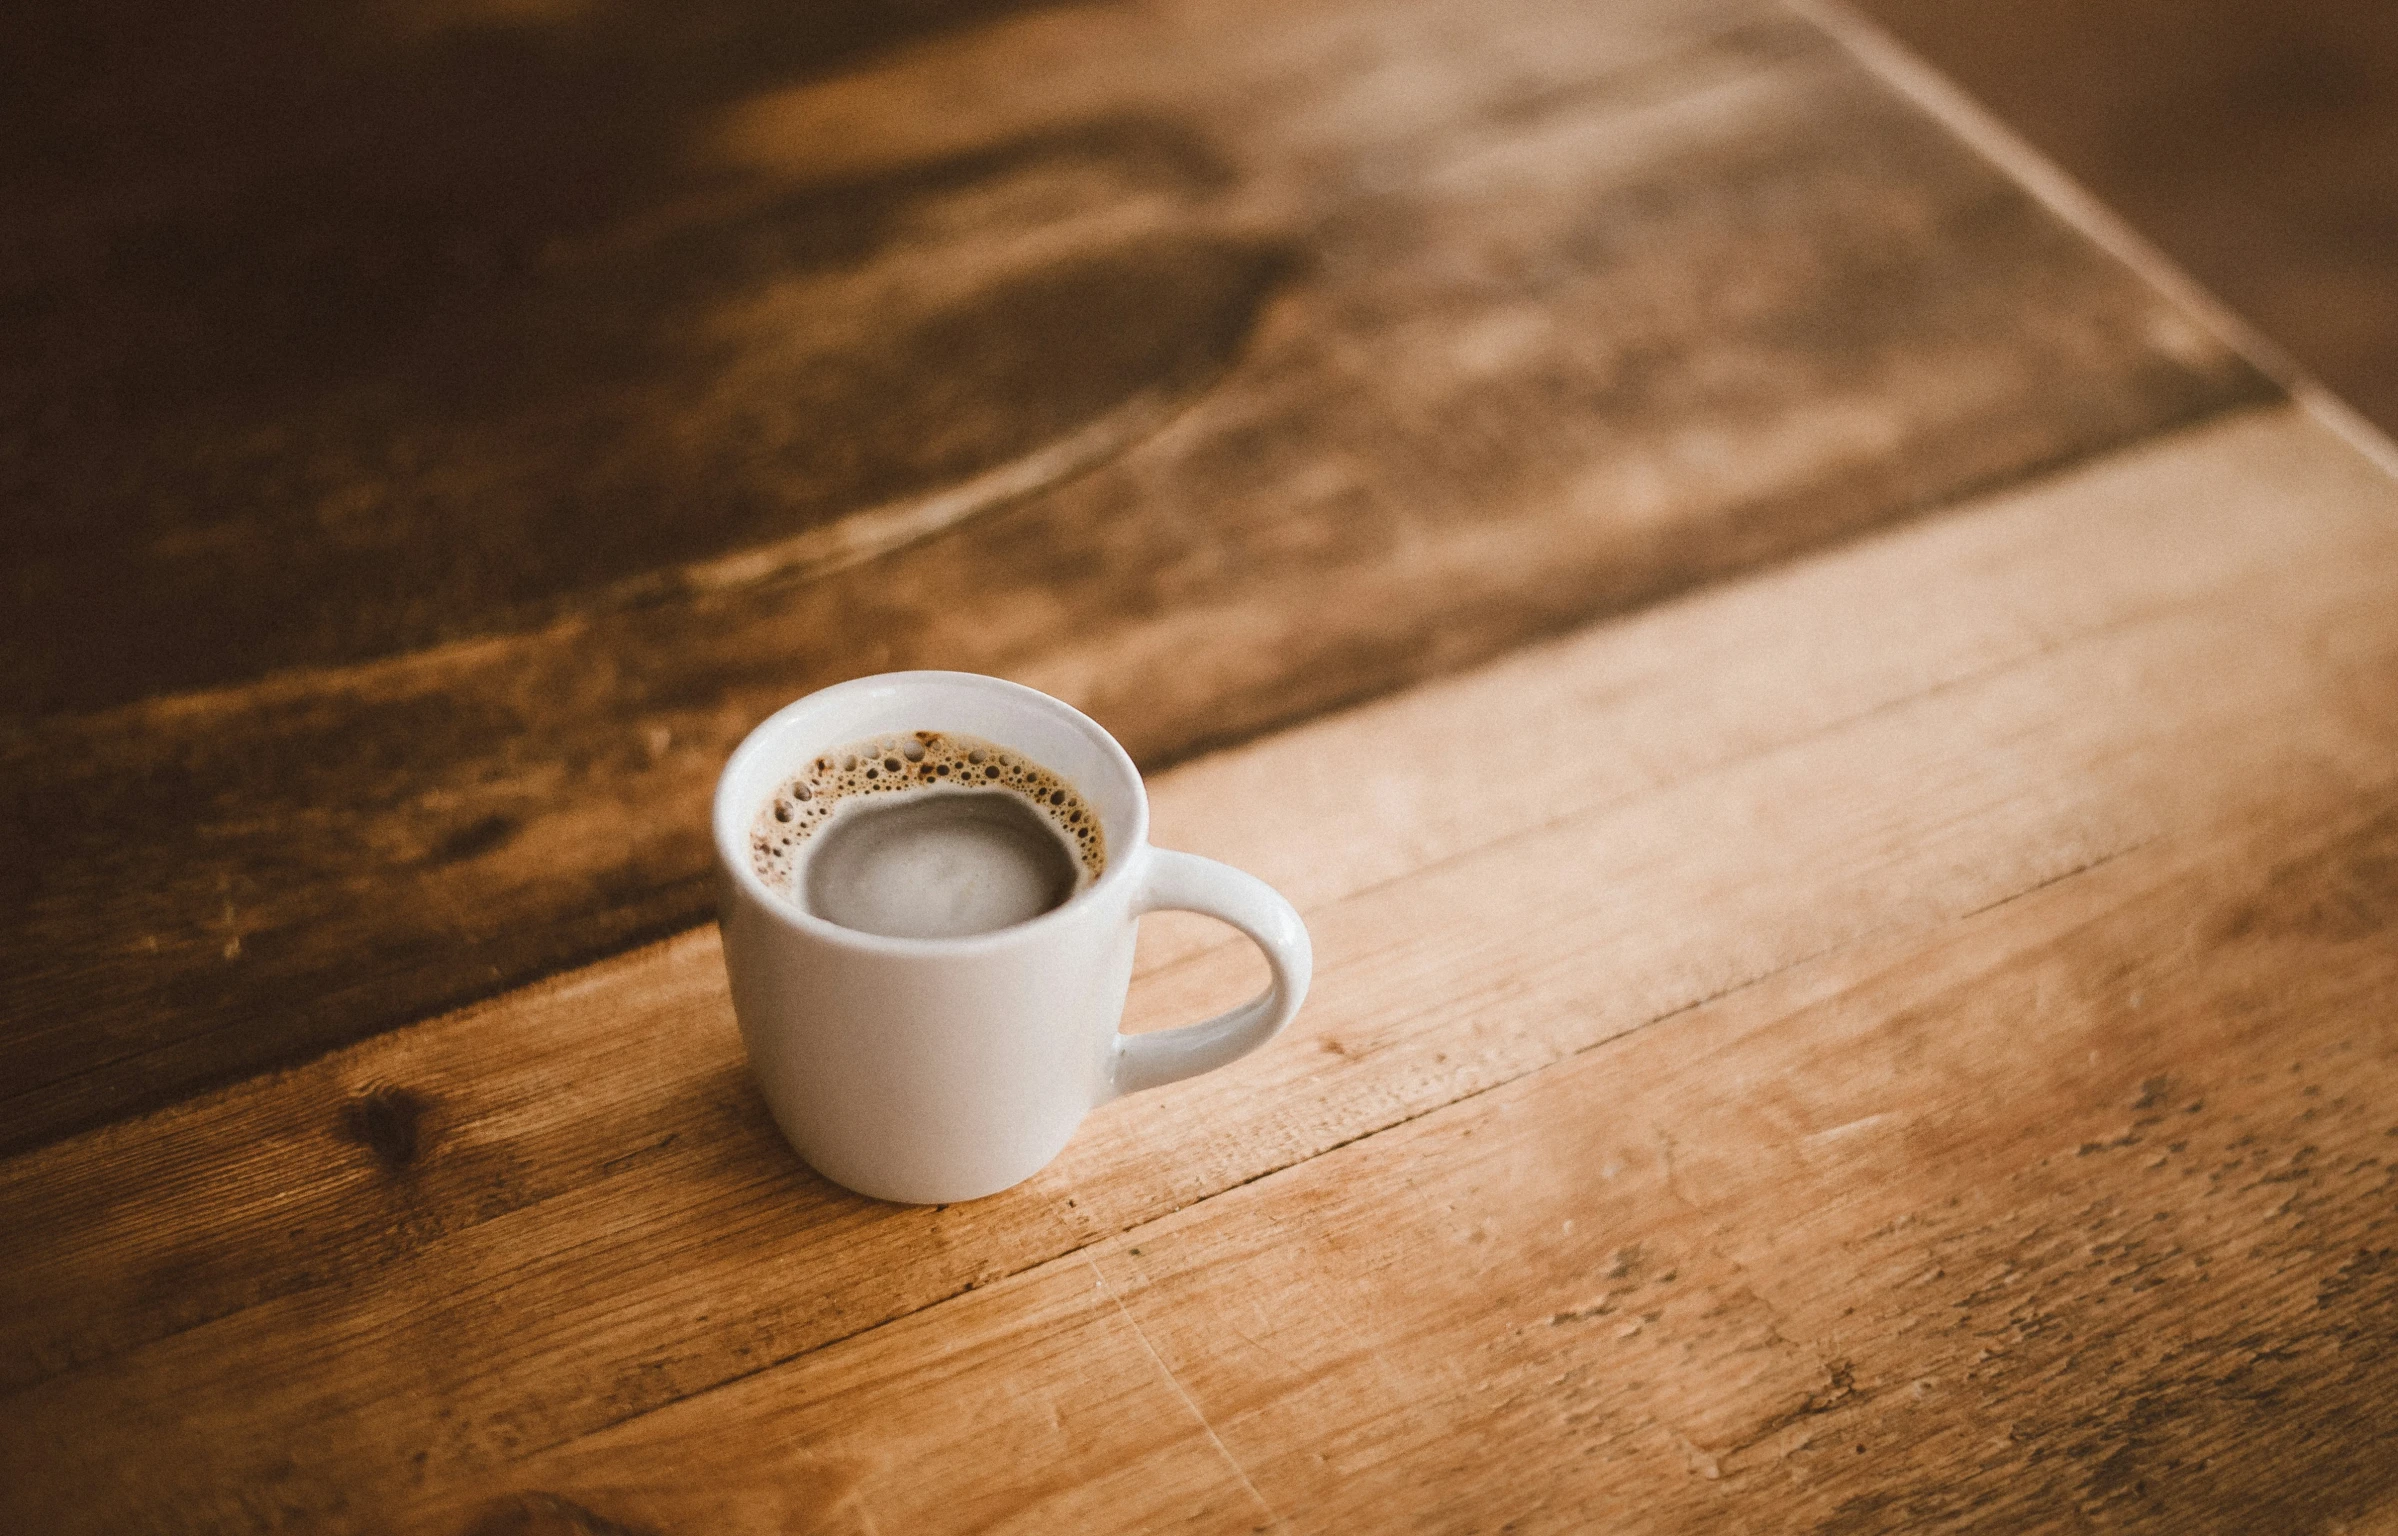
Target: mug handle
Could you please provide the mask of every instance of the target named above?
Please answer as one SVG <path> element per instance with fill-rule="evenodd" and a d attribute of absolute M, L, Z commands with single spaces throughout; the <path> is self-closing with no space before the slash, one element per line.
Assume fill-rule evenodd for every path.
<path fill-rule="evenodd" d="M 1249 1002 L 1199 1023 L 1167 1030 L 1115 1036 L 1109 1098 L 1146 1090 L 1223 1066 L 1273 1039 L 1296 1013 L 1308 989 L 1312 970 L 1312 945 L 1298 914 L 1288 901 L 1265 882 L 1234 867 L 1198 855 L 1153 848 L 1132 908 L 1134 915 L 1164 909 L 1188 910 L 1221 920 L 1242 932 L 1262 950 L 1272 974 L 1268 989 Z"/>

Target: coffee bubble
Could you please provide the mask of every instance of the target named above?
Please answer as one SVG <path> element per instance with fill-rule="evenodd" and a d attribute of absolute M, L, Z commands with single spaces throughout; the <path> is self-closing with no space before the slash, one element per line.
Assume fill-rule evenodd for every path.
<path fill-rule="evenodd" d="M 758 812 L 751 833 L 752 868 L 769 887 L 798 904 L 809 841 L 846 803 L 865 797 L 910 794 L 1007 794 L 1036 811 L 1077 856 L 1076 891 L 1094 882 L 1106 867 L 1106 844 L 1099 817 L 1062 775 L 993 742 L 956 733 L 917 730 L 851 743 L 814 757 L 798 774 L 775 787 Z"/>

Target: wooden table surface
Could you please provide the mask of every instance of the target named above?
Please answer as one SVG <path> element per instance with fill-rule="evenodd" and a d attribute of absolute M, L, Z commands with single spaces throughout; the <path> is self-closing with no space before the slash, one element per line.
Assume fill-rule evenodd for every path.
<path fill-rule="evenodd" d="M 2398 454 L 2250 347 L 2045 170 L 1842 11 L 1737 0 L 1201 0 L 662 8 L 426 0 L 169 21 L 106 3 L 27 30 L 0 221 L 0 567 L 0 1529 L 512 1532 L 2398 1530 Z M 705 799 L 728 748 L 774 705 L 842 676 L 919 664 L 1001 672 L 1091 709 L 1151 772 L 1157 840 L 1249 867 L 1299 903 L 1318 945 L 1316 990 L 1287 1037 L 1226 1071 L 1101 1108 L 1051 1169 L 986 1201 L 904 1209 L 846 1194 L 797 1163 L 747 1080 L 707 908 Z M 1257 985 L 1255 955 L 1197 918 L 1149 922 L 1127 1028 L 1179 1022 Z"/>

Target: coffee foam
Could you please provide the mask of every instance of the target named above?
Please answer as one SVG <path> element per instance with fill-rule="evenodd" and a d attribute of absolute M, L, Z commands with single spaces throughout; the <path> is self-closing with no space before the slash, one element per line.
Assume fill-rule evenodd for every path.
<path fill-rule="evenodd" d="M 817 755 L 798 774 L 781 784 L 761 808 L 751 830 L 752 868 L 775 893 L 802 905 L 798 876 L 808 838 L 827 822 L 844 799 L 927 790 L 981 790 L 1011 793 L 1040 811 L 1075 850 L 1079 867 L 1077 892 L 1095 881 L 1106 867 L 1105 837 L 1097 814 L 1063 776 L 1007 748 L 959 732 L 917 731 L 872 738 Z"/>

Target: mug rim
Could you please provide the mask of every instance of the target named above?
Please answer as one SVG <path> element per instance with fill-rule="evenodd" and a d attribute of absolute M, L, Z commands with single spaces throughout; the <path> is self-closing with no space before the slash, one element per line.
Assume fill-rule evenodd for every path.
<path fill-rule="evenodd" d="M 1112 734 L 1077 707 L 1032 687 L 988 674 L 949 670 L 917 669 L 864 675 L 817 689 L 784 705 L 752 728 L 728 757 L 711 801 L 711 831 L 719 869 L 777 920 L 817 939 L 890 955 L 930 957 L 976 953 L 1034 941 L 1051 928 L 1089 908 L 1098 897 L 1133 878 L 1132 868 L 1146 844 L 1148 813 L 1146 787 L 1134 762 Z M 877 688 L 930 684 L 977 688 L 1051 714 L 1087 736 L 1129 788 L 1132 808 L 1126 853 L 1119 858 L 1112 848 L 1100 877 L 1056 907 L 1018 923 L 980 933 L 931 938 L 874 934 L 831 922 L 773 891 L 756 872 L 748 855 L 748 815 L 731 801 L 733 786 L 793 717 L 837 701 L 840 695 Z"/>

